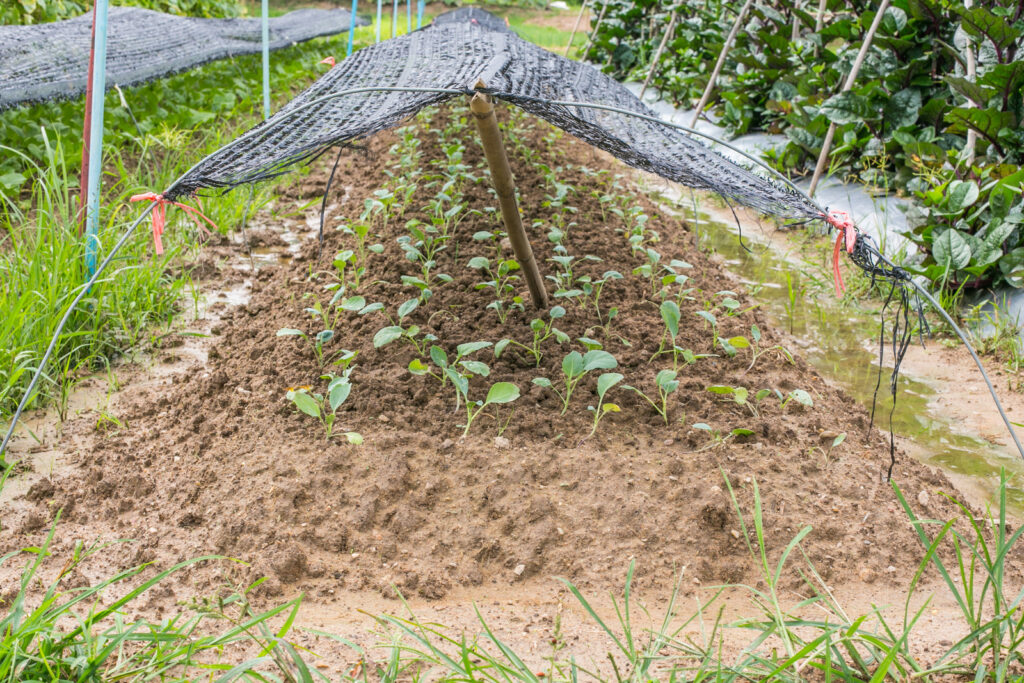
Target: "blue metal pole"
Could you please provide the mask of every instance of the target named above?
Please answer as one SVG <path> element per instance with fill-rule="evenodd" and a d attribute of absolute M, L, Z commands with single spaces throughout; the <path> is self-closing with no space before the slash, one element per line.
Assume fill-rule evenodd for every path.
<path fill-rule="evenodd" d="M 399 7 L 399 3 L 398 0 L 393 0 L 393 5 L 391 21 L 391 36 L 389 37 L 395 38 L 397 31 L 397 15 Z"/>
<path fill-rule="evenodd" d="M 93 59 L 91 118 L 91 124 L 89 134 L 89 160 L 86 214 L 86 265 L 90 278 L 95 271 L 99 246 L 98 228 L 99 222 L 100 179 L 102 163 L 102 147 L 104 123 L 105 77 L 107 46 L 108 9 L 108 0 L 95 0 L 95 37 Z"/>
<path fill-rule="evenodd" d="M 270 98 L 270 82 L 269 41 L 269 0 L 262 0 L 262 50 L 263 92 L 263 100 L 264 118 L 268 119 L 271 113 Z"/>
<path fill-rule="evenodd" d="M 418 30 L 422 27 L 422 23 L 425 4 L 425 0 L 418 0 L 417 9 L 417 17 L 416 26 Z"/>
<path fill-rule="evenodd" d="M 382 0 L 377 0 L 377 6 L 376 29 L 375 42 L 379 43 L 381 39 L 382 8 Z"/>
<path fill-rule="evenodd" d="M 358 0 L 352 0 L 351 19 L 350 29 L 349 31 L 347 49 L 347 57 L 352 55 L 354 47 L 354 33 L 356 29 L 357 15 L 357 4 Z"/>
<path fill-rule="evenodd" d="M 407 22 L 406 29 L 406 33 L 410 33 L 412 30 L 412 21 L 411 16 L 412 0 L 407 0 L 407 7 L 406 16 Z"/>

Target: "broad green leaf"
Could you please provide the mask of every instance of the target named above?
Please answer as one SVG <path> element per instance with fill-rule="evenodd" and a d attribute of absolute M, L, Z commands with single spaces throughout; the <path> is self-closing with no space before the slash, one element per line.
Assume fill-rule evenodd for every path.
<path fill-rule="evenodd" d="M 605 373 L 600 375 L 597 381 L 597 386 L 598 396 L 603 398 L 606 392 L 625 378 L 621 373 Z"/>
<path fill-rule="evenodd" d="M 344 310 L 349 311 L 359 311 L 366 306 L 366 301 L 364 296 L 353 296 L 346 299 L 342 302 L 340 307 Z"/>
<path fill-rule="evenodd" d="M 552 320 L 564 317 L 566 314 L 566 309 L 561 306 L 555 306 L 550 309 L 549 316 Z"/>
<path fill-rule="evenodd" d="M 306 337 L 306 334 L 300 330 L 292 328 L 282 328 L 277 331 L 276 336 L 280 337 L 283 336 L 295 336 Z"/>
<path fill-rule="evenodd" d="M 753 430 L 746 428 L 734 428 L 730 433 L 736 436 L 748 436 L 754 434 Z"/>
<path fill-rule="evenodd" d="M 709 424 L 703 423 L 694 423 L 693 428 L 702 430 L 707 431 L 713 431 Z"/>
<path fill-rule="evenodd" d="M 469 372 L 484 377 L 489 376 L 490 372 L 489 366 L 487 364 L 480 361 L 470 360 L 462 360 L 459 364 Z"/>
<path fill-rule="evenodd" d="M 352 385 L 347 382 L 338 382 L 330 389 L 328 397 L 330 406 L 332 411 L 336 411 L 339 406 L 343 404 L 350 394 Z"/>
<path fill-rule="evenodd" d="M 502 354 L 507 347 L 511 343 L 511 339 L 502 339 L 495 345 L 494 350 L 494 358 L 500 358 Z"/>
<path fill-rule="evenodd" d="M 359 310 L 358 315 L 366 315 L 384 309 L 383 303 L 379 302 L 374 302 Z"/>
<path fill-rule="evenodd" d="M 844 432 L 836 436 L 833 440 L 831 448 L 834 448 L 841 444 L 846 440 L 847 434 Z"/>
<path fill-rule="evenodd" d="M 287 398 L 293 402 L 300 411 L 312 417 L 320 418 L 320 407 L 316 400 L 304 391 L 288 391 Z"/>
<path fill-rule="evenodd" d="M 602 369 L 612 369 L 616 368 L 618 364 L 614 356 L 606 351 L 600 350 L 592 350 L 585 353 L 582 359 L 583 363 L 583 370 L 588 372 L 593 370 Z"/>
<path fill-rule="evenodd" d="M 914 124 L 917 120 L 922 101 L 921 94 L 916 90 L 908 88 L 897 92 L 887 99 L 883 111 L 883 118 L 885 125 L 885 133 L 891 136 L 898 129 Z"/>
<path fill-rule="evenodd" d="M 364 440 L 361 434 L 357 432 L 346 432 L 345 435 L 349 444 L 356 445 L 363 445 Z"/>
<path fill-rule="evenodd" d="M 581 337 L 577 339 L 583 346 L 589 350 L 600 350 L 603 346 L 599 341 L 586 337 Z"/>
<path fill-rule="evenodd" d="M 613 412 L 617 413 L 622 412 L 620 408 L 617 404 L 611 403 L 603 403 L 602 406 L 602 410 L 604 413 Z"/>
<path fill-rule="evenodd" d="M 735 336 L 728 340 L 729 344 L 735 348 L 739 349 L 744 348 L 749 348 L 750 344 L 749 340 L 743 336 Z"/>
<path fill-rule="evenodd" d="M 472 342 L 460 344 L 456 347 L 457 355 L 460 357 L 466 356 L 482 349 L 490 347 L 493 343 L 486 341 L 479 341 L 477 342 Z"/>
<path fill-rule="evenodd" d="M 483 269 L 488 268 L 490 264 L 488 258 L 479 256 L 473 258 L 467 263 L 467 267 L 474 269 Z"/>
<path fill-rule="evenodd" d="M 800 389 L 796 389 L 789 392 L 789 396 L 804 406 L 813 407 L 813 399 L 807 391 Z"/>
<path fill-rule="evenodd" d="M 402 336 L 403 332 L 402 328 L 398 326 L 388 326 L 377 331 L 373 339 L 374 348 L 380 348 L 398 339 Z"/>
<path fill-rule="evenodd" d="M 971 250 L 966 240 L 957 230 L 950 228 L 937 234 L 933 239 L 932 248 L 932 255 L 937 264 L 944 268 L 948 266 L 954 270 L 958 270 L 967 266 L 971 258 Z"/>
<path fill-rule="evenodd" d="M 498 382 L 490 387 L 484 404 L 503 404 L 512 402 L 520 397 L 520 393 L 519 389 L 515 384 L 508 382 Z"/>
<path fill-rule="evenodd" d="M 544 377 L 533 378 L 532 383 L 538 386 L 550 388 L 552 385 L 549 379 Z"/>
<path fill-rule="evenodd" d="M 421 359 L 417 358 L 409 362 L 408 369 L 413 375 L 422 376 L 428 372 L 428 367 Z"/>
<path fill-rule="evenodd" d="M 673 339 L 678 338 L 679 328 L 679 323 L 681 315 L 680 309 L 676 303 L 672 301 L 664 301 L 660 307 L 660 311 L 662 319 L 666 327 Z"/>
<path fill-rule="evenodd" d="M 429 351 L 429 355 L 433 363 L 440 368 L 446 368 L 448 365 L 448 357 L 444 350 L 440 346 L 432 345 Z"/>
<path fill-rule="evenodd" d="M 967 181 L 953 180 L 949 185 L 947 189 L 947 195 L 946 206 L 948 210 L 955 213 L 962 211 L 976 202 L 979 196 L 979 189 L 976 183 L 972 181 Z"/>
<path fill-rule="evenodd" d="M 737 404 L 744 405 L 746 404 L 749 393 L 748 389 L 741 387 L 735 387 L 733 394 L 734 399 Z"/>
<path fill-rule="evenodd" d="M 572 378 L 584 373 L 584 363 L 583 356 L 577 351 L 572 351 L 563 358 L 562 365 L 563 374 L 567 377 Z"/>
<path fill-rule="evenodd" d="M 856 123 L 872 117 L 874 113 L 868 99 L 851 91 L 847 91 L 837 94 L 821 104 L 821 111 L 830 121 L 839 125 L 850 123 Z"/>
<path fill-rule="evenodd" d="M 419 305 L 419 298 L 411 298 L 400 305 L 398 309 L 398 315 L 400 320 L 404 318 L 414 311 Z"/>
<path fill-rule="evenodd" d="M 713 393 L 726 395 L 734 393 L 733 387 L 724 385 L 713 385 L 706 388 L 706 390 Z"/>

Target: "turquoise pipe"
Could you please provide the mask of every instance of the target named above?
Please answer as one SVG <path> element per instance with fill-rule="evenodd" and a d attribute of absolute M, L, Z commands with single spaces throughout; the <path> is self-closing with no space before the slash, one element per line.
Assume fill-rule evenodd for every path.
<path fill-rule="evenodd" d="M 351 17 L 351 21 L 347 45 L 347 57 L 352 55 L 354 48 L 354 33 L 356 29 L 357 17 L 357 4 L 358 0 L 352 0 Z"/>
<path fill-rule="evenodd" d="M 381 39 L 382 8 L 382 0 L 377 0 L 377 10 L 376 27 L 375 42 L 379 43 Z"/>
<path fill-rule="evenodd" d="M 269 49 L 269 0 L 262 0 L 262 53 L 263 99 L 264 119 L 268 119 L 271 113 L 270 98 L 270 72 Z"/>

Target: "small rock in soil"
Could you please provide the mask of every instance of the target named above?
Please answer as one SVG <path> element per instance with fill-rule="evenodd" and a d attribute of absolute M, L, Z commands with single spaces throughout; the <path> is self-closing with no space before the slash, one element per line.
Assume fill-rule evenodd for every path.
<path fill-rule="evenodd" d="M 511 445 L 510 440 L 502 436 L 499 436 L 494 438 L 494 445 L 496 449 L 502 450 L 510 448 Z"/>

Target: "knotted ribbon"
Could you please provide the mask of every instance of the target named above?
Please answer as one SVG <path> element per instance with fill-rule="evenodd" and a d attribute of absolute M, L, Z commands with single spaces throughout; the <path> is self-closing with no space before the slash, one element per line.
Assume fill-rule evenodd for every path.
<path fill-rule="evenodd" d="M 841 252 L 845 242 L 846 251 L 851 254 L 854 252 L 857 236 L 857 231 L 849 214 L 845 211 L 833 210 L 822 216 L 826 222 L 837 230 L 837 237 L 833 251 L 833 266 L 834 284 L 837 297 L 841 298 L 846 289 L 842 276 L 839 263 Z"/>
<path fill-rule="evenodd" d="M 161 238 L 166 222 L 166 205 L 170 204 L 178 207 L 186 211 L 191 219 L 206 235 L 211 235 L 210 231 L 203 225 L 200 219 L 205 221 L 217 231 L 218 227 L 212 221 L 196 208 L 181 203 L 166 199 L 161 195 L 151 192 L 131 196 L 129 202 L 146 201 L 156 202 L 151 217 L 153 238 L 156 255 L 162 255 L 164 251 Z"/>

